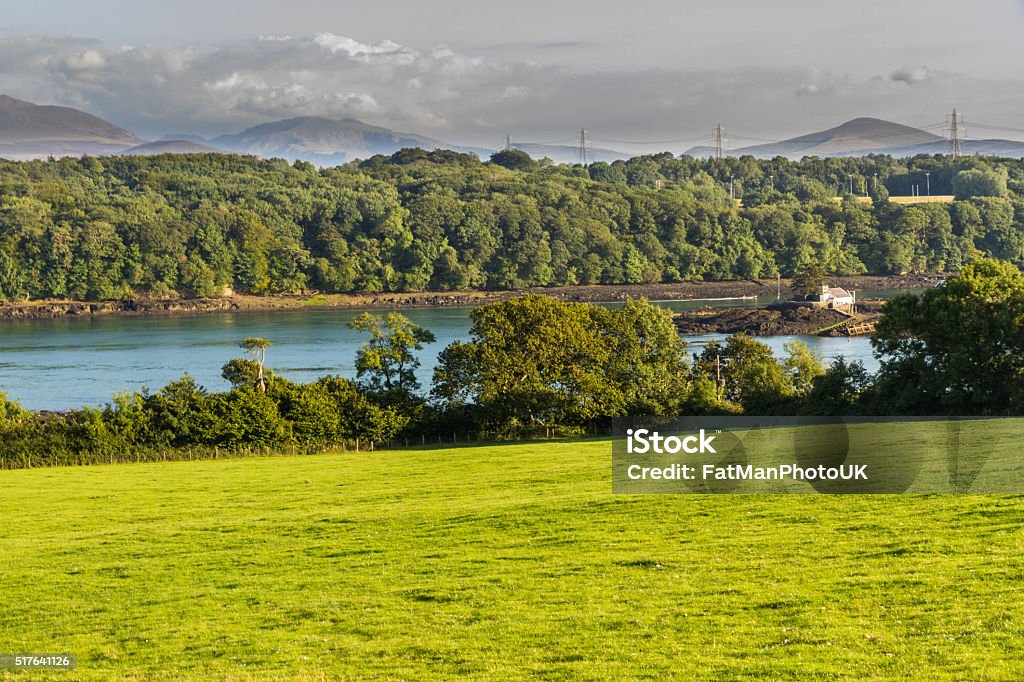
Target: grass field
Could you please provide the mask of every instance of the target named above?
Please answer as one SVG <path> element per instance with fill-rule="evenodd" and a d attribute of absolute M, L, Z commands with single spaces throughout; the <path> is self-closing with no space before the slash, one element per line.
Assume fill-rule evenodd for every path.
<path fill-rule="evenodd" d="M 612 496 L 610 444 L 605 440 L 380 453 L 0 471 L 0 651 L 73 652 L 80 657 L 76 673 L 50 673 L 51 679 L 397 679 L 580 679 L 1024 679 L 1024 502 L 1010 497 L 901 496 Z M 39 672 L 0 673 L 4 679 L 45 679 Z"/>

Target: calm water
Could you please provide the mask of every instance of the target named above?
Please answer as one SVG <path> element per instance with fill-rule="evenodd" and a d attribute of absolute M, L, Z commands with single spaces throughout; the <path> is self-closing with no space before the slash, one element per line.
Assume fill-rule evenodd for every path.
<path fill-rule="evenodd" d="M 245 336 L 260 336 L 273 341 L 266 364 L 284 377 L 305 382 L 329 373 L 353 377 L 355 353 L 364 339 L 345 325 L 359 313 L 348 311 L 303 311 L 270 313 L 214 314 L 158 318 L 61 319 L 0 322 L 0 389 L 27 408 L 57 410 L 86 405 L 102 405 L 121 389 L 159 388 L 187 372 L 208 389 L 221 390 L 228 386 L 220 376 L 221 366 L 231 358 L 244 356 L 237 343 Z M 402 310 L 403 314 L 434 333 L 438 340 L 422 352 L 421 383 L 428 387 L 437 353 L 452 341 L 468 338 L 470 308 L 426 308 Z M 829 361 L 839 355 L 863 361 L 873 371 L 877 366 L 867 339 L 800 337 Z M 690 309 L 708 305 L 753 305 L 755 301 L 658 302 L 674 310 Z M 690 351 L 699 352 L 709 341 L 723 339 L 724 335 L 689 335 Z M 789 337 L 761 338 L 779 354 Z M 893 292 L 863 292 L 865 296 L 885 295 Z"/>

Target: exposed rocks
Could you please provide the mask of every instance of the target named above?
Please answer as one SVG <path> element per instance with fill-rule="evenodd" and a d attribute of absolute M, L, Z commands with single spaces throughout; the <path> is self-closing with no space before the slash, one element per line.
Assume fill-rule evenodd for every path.
<path fill-rule="evenodd" d="M 330 310 L 389 308 L 474 306 L 516 297 L 528 293 L 541 293 L 568 302 L 602 302 L 644 298 L 654 301 L 773 297 L 779 292 L 780 284 L 776 279 L 757 279 L 716 282 L 697 281 L 657 284 L 590 285 L 537 288 L 513 291 L 392 292 L 349 294 L 318 294 L 314 293 L 268 296 L 237 295 L 221 298 L 189 299 L 140 299 L 102 302 L 40 301 L 0 305 L 0 319 L 20 319 L 116 315 L 141 316 L 231 311 Z M 855 291 L 927 288 L 940 281 L 941 275 L 833 277 L 831 284 Z M 780 291 L 785 298 L 790 294 L 789 283 L 783 279 Z M 774 321 L 766 319 L 770 329 Z"/>
<path fill-rule="evenodd" d="M 818 334 L 829 336 L 845 336 L 846 332 L 841 328 L 825 329 L 852 319 L 851 317 L 836 310 L 824 308 L 814 308 L 792 303 L 781 303 L 762 308 L 718 308 L 706 310 L 680 312 L 675 317 L 676 327 L 684 334 L 722 333 L 727 334 L 744 333 L 755 336 L 777 336 Z M 879 318 L 880 303 L 870 302 L 865 305 L 858 304 L 857 322 L 872 322 Z"/>
<path fill-rule="evenodd" d="M 64 317 L 141 316 L 238 310 L 239 306 L 230 299 L 185 299 L 181 300 L 133 300 L 96 302 L 92 303 L 52 301 L 2 305 L 0 309 L 0 319 L 46 319 Z"/>

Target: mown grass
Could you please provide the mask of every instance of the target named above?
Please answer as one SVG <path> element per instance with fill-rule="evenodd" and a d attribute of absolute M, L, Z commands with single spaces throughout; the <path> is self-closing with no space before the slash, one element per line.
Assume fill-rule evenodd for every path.
<path fill-rule="evenodd" d="M 610 442 L 601 440 L 377 453 L 0 471 L 0 586 L 0 651 L 70 651 L 80 656 L 77 672 L 49 674 L 51 679 L 443 679 L 461 676 L 484 679 L 1024 679 L 1024 530 L 1024 502 L 1010 497 L 902 496 L 612 496 Z M 45 673 L 7 673 L 13 679 L 47 679 Z"/>

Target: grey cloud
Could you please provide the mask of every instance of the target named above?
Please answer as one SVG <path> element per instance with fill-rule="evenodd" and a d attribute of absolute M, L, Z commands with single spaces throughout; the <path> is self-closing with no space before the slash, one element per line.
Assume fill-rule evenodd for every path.
<path fill-rule="evenodd" d="M 931 122 L 906 118 L 907 111 L 941 120 L 948 104 L 934 80 L 916 79 L 912 94 L 898 74 L 913 75 L 914 67 L 899 69 L 889 78 L 858 80 L 816 69 L 750 68 L 716 72 L 673 69 L 574 72 L 563 68 L 467 55 L 448 48 L 416 49 L 388 40 L 368 43 L 329 32 L 303 37 L 273 36 L 222 45 L 109 45 L 73 38 L 0 38 L 0 89 L 11 95 L 80 107 L 143 135 L 188 132 L 204 134 L 231 132 L 273 119 L 307 115 L 359 118 L 367 122 L 465 144 L 497 145 L 507 132 L 522 141 L 572 137 L 582 126 L 590 130 L 595 144 L 631 151 L 681 150 L 706 140 L 710 127 L 721 121 L 737 136 L 781 137 L 830 126 L 860 115 L 887 117 L 910 124 Z M 1011 112 L 1021 90 L 963 78 L 958 84 L 965 97 L 973 95 L 979 107 L 999 94 L 1005 100 L 991 104 Z M 672 140 L 664 144 L 639 145 L 642 140 Z M 634 140 L 633 146 L 610 140 Z"/>
<path fill-rule="evenodd" d="M 891 73 L 890 78 L 892 81 L 905 83 L 911 85 L 927 82 L 933 79 L 933 73 L 927 66 L 922 65 L 909 66 L 905 65 Z"/>
<path fill-rule="evenodd" d="M 553 41 L 551 42 L 539 43 L 535 45 L 536 48 L 543 49 L 559 49 L 574 48 L 591 47 L 595 44 L 583 41 Z"/>

